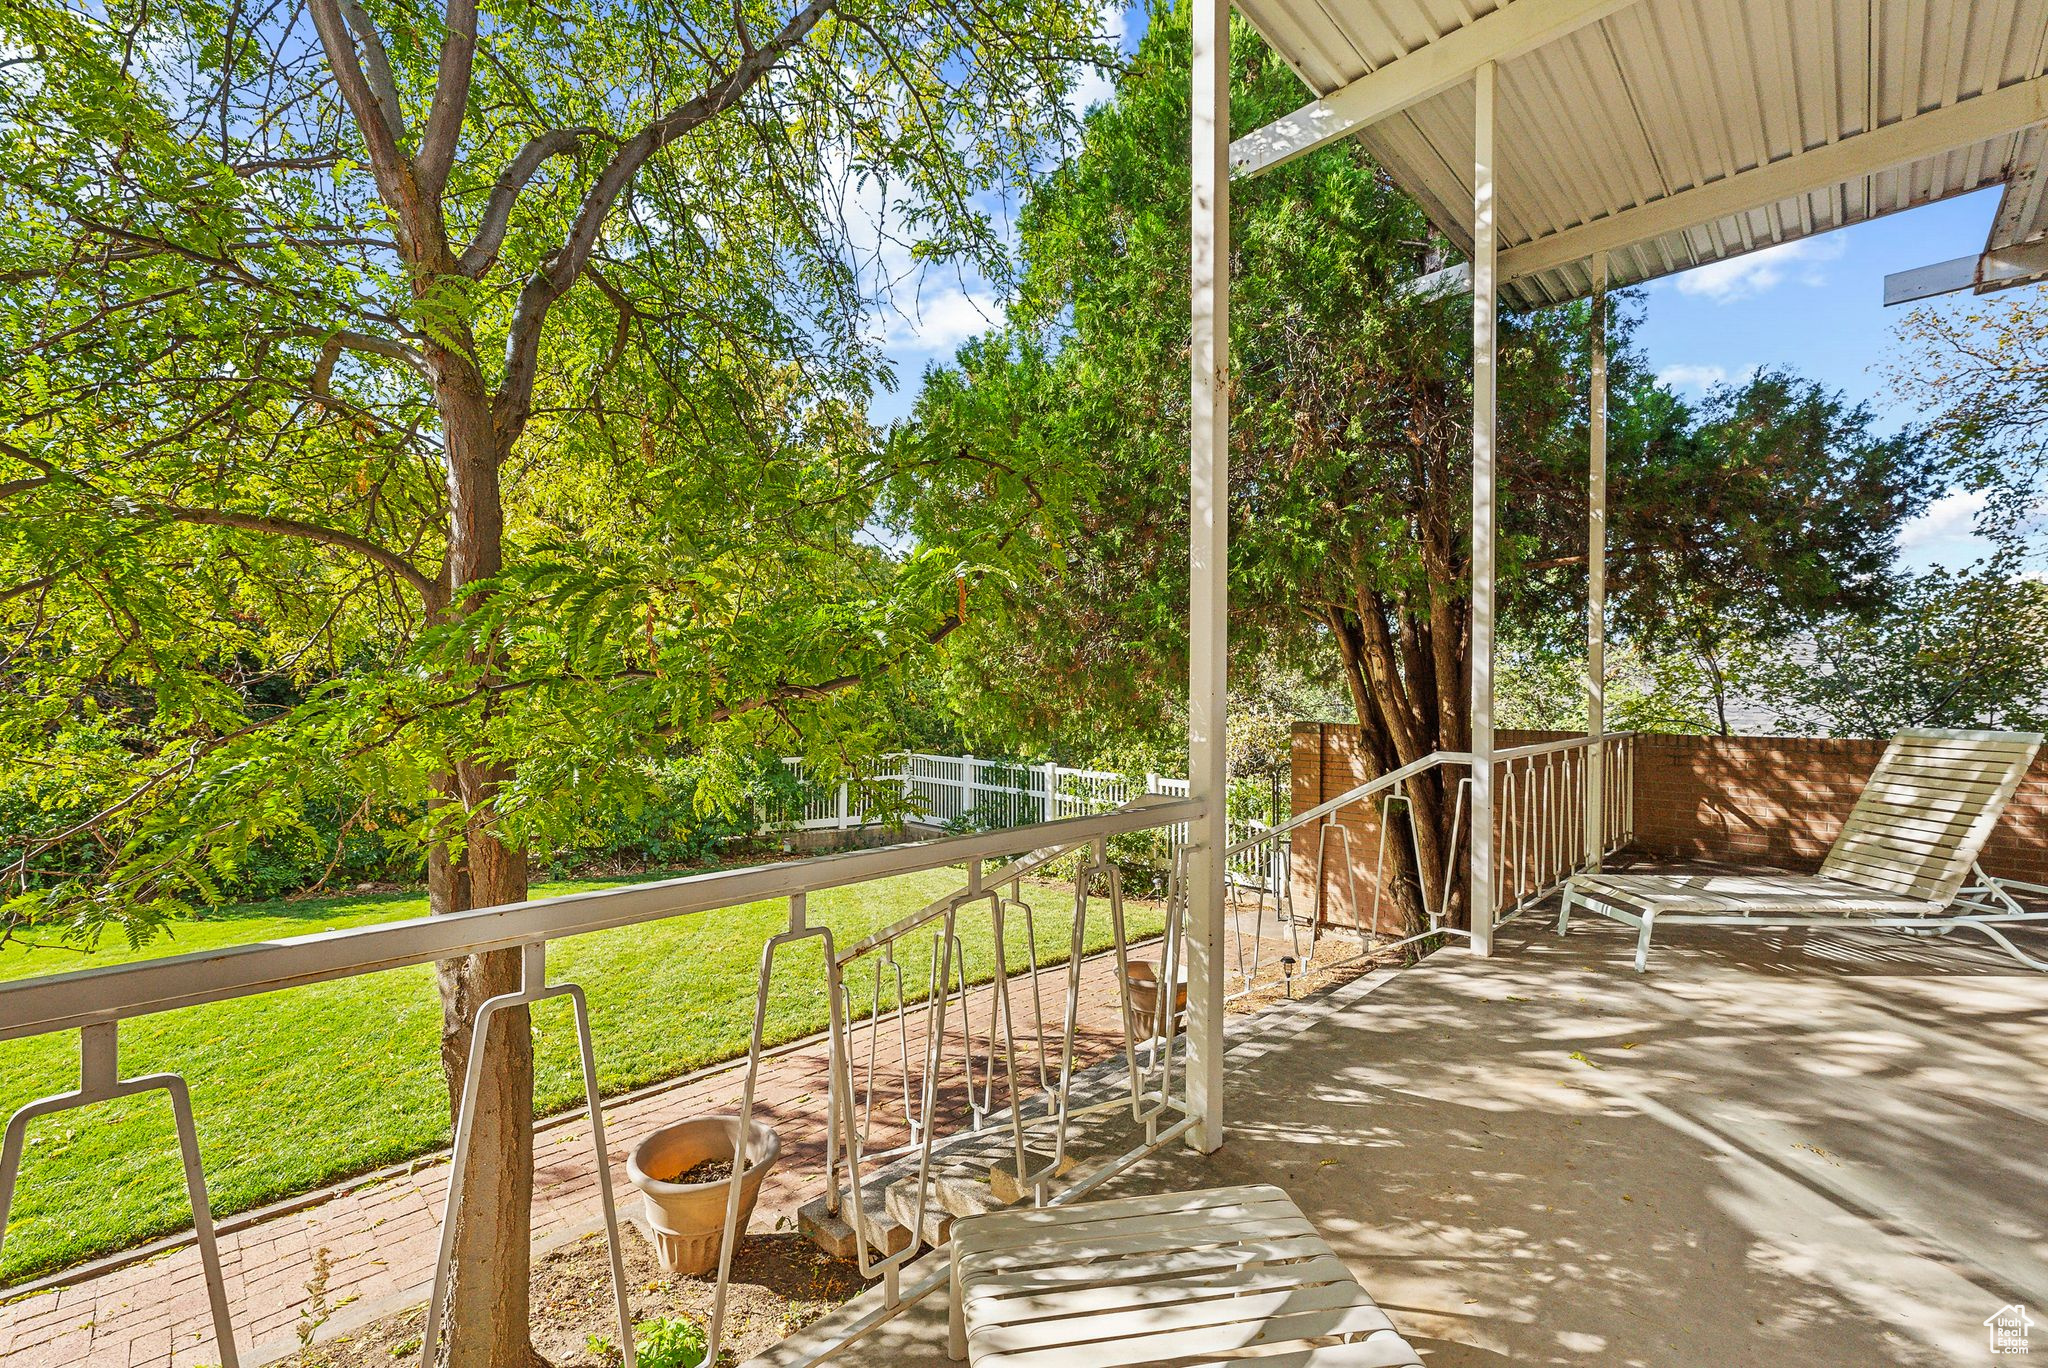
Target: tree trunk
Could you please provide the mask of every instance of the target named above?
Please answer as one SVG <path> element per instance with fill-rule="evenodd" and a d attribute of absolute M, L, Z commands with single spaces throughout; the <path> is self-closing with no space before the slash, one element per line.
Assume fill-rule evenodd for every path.
<path fill-rule="evenodd" d="M 534 1070 L 528 1010 L 520 1007 L 498 1012 L 489 1024 L 463 1183 L 454 1197 L 455 1243 L 446 1314 L 448 1368 L 521 1368 L 542 1362 L 529 1343 Z M 493 403 L 473 368 L 457 355 L 432 356 L 447 448 L 450 530 L 443 613 L 458 619 L 475 604 L 467 588 L 502 570 L 504 523 L 499 479 L 510 438 L 494 420 Z M 525 853 L 501 842 L 495 828 L 495 799 L 514 774 L 510 764 L 458 756 L 440 785 L 440 804 L 459 804 L 464 812 L 461 853 L 437 843 L 428 862 L 431 906 L 437 915 L 525 900 L 529 892 Z M 477 1009 L 489 998 L 519 990 L 523 963 L 517 949 L 445 960 L 436 967 L 443 1010 L 442 1061 L 452 1118 L 459 1114 Z M 488 644 L 471 663 L 490 666 Z"/>
<path fill-rule="evenodd" d="M 1465 683 L 1461 612 L 1433 584 L 1428 602 L 1413 603 L 1360 588 L 1353 604 L 1326 607 L 1325 619 L 1336 642 L 1358 721 L 1371 778 L 1420 759 L 1434 751 L 1463 748 Z M 1382 894 L 1396 907 L 1397 935 L 1413 935 L 1425 929 L 1432 909 L 1443 909 L 1446 924 L 1460 925 L 1465 905 L 1462 887 L 1446 868 L 1457 809 L 1457 776 L 1449 771 L 1428 771 L 1407 783 L 1408 807 L 1394 809 L 1387 835 L 1395 883 Z"/>
<path fill-rule="evenodd" d="M 533 1155 L 533 1049 L 526 1007 L 498 1012 L 490 1023 L 463 1184 L 455 1199 L 456 1235 L 446 1313 L 448 1368 L 500 1368 L 537 1362 L 529 1340 L 530 1223 Z M 436 977 L 443 1005 L 442 1060 L 453 1119 L 458 1115 L 476 1011 L 487 998 L 519 989 L 522 956 L 513 949 L 440 962 Z M 429 871 L 435 913 L 523 900 L 527 892 L 525 860 L 486 832 L 472 829 L 459 863 L 440 850 Z"/>

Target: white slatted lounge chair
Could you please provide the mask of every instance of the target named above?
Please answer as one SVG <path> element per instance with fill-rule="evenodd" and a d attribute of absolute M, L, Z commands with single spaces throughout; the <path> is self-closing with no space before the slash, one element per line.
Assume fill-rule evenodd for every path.
<path fill-rule="evenodd" d="M 2041 734 L 1920 729 L 1903 731 L 1892 739 L 1817 875 L 1579 873 L 1565 887 L 1557 931 L 1565 934 L 1574 905 L 1639 928 L 1635 968 L 1643 971 L 1654 926 L 1676 923 L 1762 927 L 1849 926 L 1928 931 L 1966 927 L 1982 932 L 2031 968 L 2048 971 L 2048 965 L 2025 954 L 1996 928 L 2048 918 L 2048 912 L 2028 912 L 2009 890 L 2035 887 L 1992 879 L 1977 864 L 1979 854 L 2042 744 Z"/>
<path fill-rule="evenodd" d="M 982 1368 L 1139 1368 L 1150 1365 L 1257 1368 L 1420 1368 L 1420 1359 L 1285 1193 L 1273 1186 L 1257 1185 L 982 1214 L 953 1224 L 950 1354 Z"/>

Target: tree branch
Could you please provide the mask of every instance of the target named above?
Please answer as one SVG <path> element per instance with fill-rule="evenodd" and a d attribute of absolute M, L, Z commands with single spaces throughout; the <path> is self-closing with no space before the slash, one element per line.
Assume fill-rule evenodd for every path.
<path fill-rule="evenodd" d="M 872 674 L 844 674 L 827 680 L 810 683 L 780 683 L 765 693 L 714 709 L 701 720 L 706 724 L 718 724 L 745 713 L 794 702 L 815 701 L 849 689 L 888 672 L 897 662 L 891 662 Z M 949 615 L 927 639 L 928 645 L 938 645 L 962 625 L 957 615 Z"/>
<path fill-rule="evenodd" d="M 424 597 L 432 595 L 434 580 L 398 553 L 352 533 L 294 519 L 177 505 L 137 505 L 132 506 L 136 515 L 153 515 L 190 524 L 223 527 L 294 538 L 355 551 L 404 580 Z"/>
<path fill-rule="evenodd" d="M 16 598 L 54 586 L 59 578 L 56 574 L 48 574 L 26 582 L 0 589 L 0 603 L 4 603 Z"/>
<path fill-rule="evenodd" d="M 1521 568 L 1525 572 L 1531 573 L 1583 565 L 1588 564 L 1588 556 L 1584 553 L 1578 553 L 1553 557 L 1524 563 Z"/>
<path fill-rule="evenodd" d="M 342 12 L 359 48 L 366 81 L 377 102 L 393 143 L 402 143 L 406 136 L 406 125 L 388 55 L 379 35 L 358 0 L 340 0 Z"/>
<path fill-rule="evenodd" d="M 531 178 L 550 157 L 580 151 L 583 137 L 596 135 L 600 130 L 588 127 L 550 130 L 534 137 L 521 147 L 496 179 L 475 238 L 459 259 L 456 270 L 473 278 L 480 278 L 497 258 L 515 203 Z"/>
<path fill-rule="evenodd" d="M 342 330 L 327 335 L 309 385 L 310 390 L 317 398 L 326 399 L 333 368 L 342 350 L 352 350 L 403 361 L 423 377 L 431 377 L 427 363 L 417 351 L 395 340 L 349 330 Z"/>
<path fill-rule="evenodd" d="M 372 88 L 358 60 L 355 43 L 338 7 L 342 0 L 307 0 L 308 9 L 340 92 L 363 137 L 380 194 L 397 213 L 401 236 L 413 255 L 428 244 L 420 242 L 419 200 L 410 169 L 383 114 L 380 99 Z"/>
<path fill-rule="evenodd" d="M 523 425 L 528 412 L 537 364 L 542 327 L 548 310 L 579 278 L 613 206 L 644 164 L 660 149 L 734 106 L 750 90 L 837 5 L 837 0 L 810 0 L 773 38 L 742 58 L 720 82 L 654 120 L 619 147 L 584 200 L 563 246 L 548 256 L 521 289 L 507 337 L 505 378 L 496 399 L 500 426 L 516 433 Z"/>
<path fill-rule="evenodd" d="M 590 391 L 594 403 L 603 384 L 622 358 L 631 334 L 633 322 L 639 314 L 632 301 L 593 264 L 586 264 L 585 273 L 614 306 L 617 314 L 617 324 L 612 347 L 593 375 Z"/>
<path fill-rule="evenodd" d="M 53 483 L 61 473 L 57 467 L 13 443 L 0 440 L 0 454 L 40 471 L 38 476 L 0 482 L 0 501 Z"/>
<path fill-rule="evenodd" d="M 440 54 L 434 93 L 414 167 L 422 193 L 430 200 L 439 199 L 453 165 L 472 83 L 478 20 L 476 0 L 449 0 L 445 21 L 447 30 Z"/>

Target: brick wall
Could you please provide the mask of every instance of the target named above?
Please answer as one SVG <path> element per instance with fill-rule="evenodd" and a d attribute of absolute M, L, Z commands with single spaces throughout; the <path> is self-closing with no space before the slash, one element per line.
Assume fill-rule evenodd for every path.
<path fill-rule="evenodd" d="M 1883 741 L 1822 738 L 1722 738 L 1655 735 L 1640 737 L 1636 789 L 1637 847 L 1655 856 L 1710 859 L 1810 871 L 1818 867 L 1884 749 Z M 2048 884 L 2048 755 L 2036 761 L 1988 843 L 1982 859 L 1991 874 Z"/>
<path fill-rule="evenodd" d="M 1817 868 L 1883 750 L 1884 742 L 1847 739 L 1646 735 L 1638 738 L 1635 849 L 1658 858 L 1699 859 L 1809 871 Z M 2048 751 L 2034 765 L 1986 848 L 1982 862 L 1995 875 L 2048 885 Z M 1356 728 L 1340 724 L 1297 724 L 1293 734 L 1293 810 L 1298 813 L 1363 781 Z M 1353 810 L 1341 818 L 1352 845 L 1361 899 L 1369 909 L 1379 818 Z M 1349 890 L 1334 878 L 1325 900 L 1332 918 L 1347 918 Z M 1297 863 L 1297 899 L 1314 894 L 1306 875 L 1314 853 L 1304 845 Z M 1502 747 L 1553 738 L 1558 733 L 1500 733 Z"/>

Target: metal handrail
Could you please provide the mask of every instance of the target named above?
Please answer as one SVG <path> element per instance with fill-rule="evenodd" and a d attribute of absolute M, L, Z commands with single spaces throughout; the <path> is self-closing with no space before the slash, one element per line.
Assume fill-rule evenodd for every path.
<path fill-rule="evenodd" d="M 1571 736 L 1546 742 L 1534 743 L 1498 750 L 1494 754 L 1495 763 L 1530 758 L 1558 751 L 1587 748 L 1598 742 L 1632 740 L 1640 734 L 1636 730 L 1603 732 L 1597 735 L 1588 734 Z"/>
<path fill-rule="evenodd" d="M 1468 751 L 1435 751 L 1408 764 L 1356 786 L 1322 802 L 1257 835 L 1227 846 L 1226 857 L 1237 855 L 1318 820 L 1346 806 L 1396 786 L 1432 768 L 1445 765 L 1470 765 L 1475 757 Z M 1495 763 L 1509 762 L 1567 749 L 1587 747 L 1597 742 L 1631 739 L 1639 734 L 1632 730 L 1571 737 L 1497 750 L 1493 756 Z"/>
<path fill-rule="evenodd" d="M 1000 858 L 1202 819 L 1208 803 L 1201 799 L 1166 799 L 1087 817 L 714 872 L 479 909 L 61 973 L 0 984 L 0 1041 L 74 1029 L 287 988 L 855 884 L 987 858 Z"/>
<path fill-rule="evenodd" d="M 1226 859 L 1288 834 L 1357 801 L 1393 787 L 1438 765 L 1470 764 L 1474 757 L 1468 752 L 1436 751 L 1404 766 L 1367 781 L 1300 813 L 1262 833 L 1226 847 Z"/>
<path fill-rule="evenodd" d="M 1536 896 L 1546 891 L 1575 866 L 1573 832 L 1578 827 L 1566 810 L 1566 797 L 1594 783 L 1621 800 L 1604 806 L 1602 849 L 1612 848 L 1617 833 L 1624 842 L 1633 829 L 1633 792 L 1628 773 L 1638 732 L 1623 731 L 1576 735 L 1495 750 L 1491 760 L 1503 773 L 1495 810 L 1503 858 L 1498 861 L 1497 892 L 1503 913 L 1508 917 L 1532 895 L 1525 885 L 1533 876 Z M 1388 830 L 1385 806 L 1399 801 L 1406 782 L 1438 766 L 1474 766 L 1471 752 L 1437 751 L 1323 801 L 1263 833 L 1225 848 L 1230 859 L 1269 842 L 1277 846 L 1303 827 L 1318 826 L 1314 909 L 1311 913 L 1311 956 L 1321 927 L 1326 847 L 1333 817 L 1340 810 L 1378 796 L 1383 810 L 1375 888 L 1379 890 Z M 1377 948 L 1390 949 L 1440 935 L 1469 933 L 1444 926 L 1471 779 L 1459 779 L 1452 802 L 1452 828 L 1439 907 L 1427 910 L 1430 929 Z M 1264 918 L 1266 894 L 1275 897 L 1274 915 L 1293 925 L 1283 908 L 1291 902 L 1289 889 L 1261 889 L 1255 917 Z M 1259 953 L 1255 944 L 1249 972 L 1244 969 L 1243 930 L 1238 928 L 1241 993 L 1249 990 L 1258 970 Z M 1354 905 L 1359 901 L 1356 870 L 1346 837 L 1343 863 L 1351 882 Z M 1373 938 L 1377 942 L 1379 899 L 1376 890 L 1371 923 Z M 1591 762 L 1595 752 L 1605 756 L 1597 767 Z"/>

